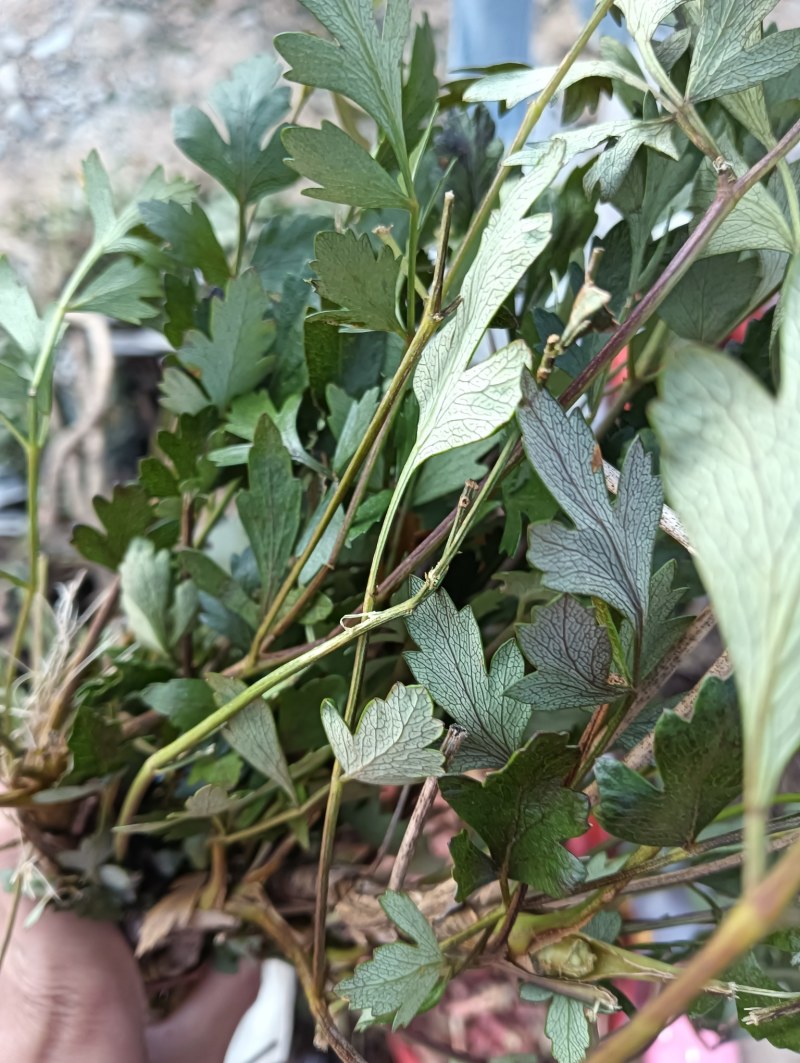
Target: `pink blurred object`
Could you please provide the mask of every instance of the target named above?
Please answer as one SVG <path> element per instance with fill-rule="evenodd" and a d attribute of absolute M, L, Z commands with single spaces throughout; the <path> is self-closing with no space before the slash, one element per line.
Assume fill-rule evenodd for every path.
<path fill-rule="evenodd" d="M 720 1043 L 717 1035 L 710 1031 L 704 1031 L 702 1036 L 695 1031 L 686 1016 L 680 1018 L 663 1030 L 656 1040 L 643 1057 L 645 1063 L 740 1063 L 741 1056 L 735 1042 Z"/>

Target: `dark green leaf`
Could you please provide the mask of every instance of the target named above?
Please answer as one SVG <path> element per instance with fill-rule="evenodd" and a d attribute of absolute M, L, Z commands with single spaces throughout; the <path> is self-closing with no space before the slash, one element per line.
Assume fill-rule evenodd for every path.
<path fill-rule="evenodd" d="M 312 198 L 363 207 L 408 209 L 408 201 L 396 182 L 365 149 L 355 142 L 350 136 L 328 121 L 323 121 L 320 129 L 290 127 L 284 130 L 283 142 L 289 155 L 288 165 L 304 177 L 319 184 L 319 188 L 304 189 L 303 194 Z"/>
<path fill-rule="evenodd" d="M 189 574 L 198 590 L 216 599 L 227 609 L 241 618 L 254 634 L 259 622 L 259 611 L 257 606 L 237 580 L 214 562 L 208 555 L 194 550 L 183 550 L 179 555 L 180 564 Z"/>
<path fill-rule="evenodd" d="M 569 596 L 563 596 L 551 604 L 538 609 L 533 624 L 520 626 L 517 630 L 518 641 L 527 660 L 536 667 L 536 672 L 526 677 L 509 689 L 508 695 L 538 709 L 552 711 L 574 708 L 591 708 L 602 703 L 615 700 L 625 693 L 626 687 L 608 683 L 611 660 L 611 644 L 605 628 L 597 624 L 593 613 Z"/>
<path fill-rule="evenodd" d="M 314 286 L 321 296 L 341 307 L 342 311 L 326 311 L 326 315 L 333 320 L 341 320 L 367 329 L 402 332 L 396 313 L 396 294 L 401 264 L 388 246 L 382 246 L 376 260 L 368 235 L 358 237 L 351 229 L 344 232 L 327 231 L 318 234 L 315 244 L 316 260 L 311 264 L 318 276 Z"/>
<path fill-rule="evenodd" d="M 139 471 L 139 481 L 151 497 L 160 498 L 177 497 L 181 494 L 176 476 L 156 457 L 147 457 L 140 462 Z"/>
<path fill-rule="evenodd" d="M 182 108 L 175 113 L 174 130 L 176 145 L 193 161 L 218 181 L 244 206 L 286 186 L 293 179 L 282 162 L 280 144 L 276 133 L 266 147 L 262 147 L 266 131 L 277 124 L 289 109 L 290 93 L 288 88 L 275 88 L 280 72 L 277 62 L 266 56 L 258 56 L 237 65 L 230 80 L 219 83 L 210 94 L 212 106 L 225 125 L 228 141 L 224 140 L 208 116 L 194 107 Z"/>
<path fill-rule="evenodd" d="M 755 1041 L 765 1040 L 778 1048 L 786 1049 L 793 1054 L 800 1053 L 800 1016 L 796 1011 L 782 1016 L 779 1009 L 789 1004 L 796 1004 L 796 1000 L 764 996 L 739 988 L 735 996 L 739 1021 Z M 727 969 L 724 976 L 738 984 L 769 991 L 771 995 L 781 993 L 783 988 L 777 980 L 764 971 L 755 955 L 751 952 Z"/>
<path fill-rule="evenodd" d="M 423 12 L 421 23 L 415 27 L 411 56 L 402 95 L 403 123 L 405 138 L 409 151 L 415 147 L 420 135 L 420 127 L 431 115 L 436 105 L 438 93 L 438 84 L 435 73 L 436 65 L 436 53 L 434 35 L 427 14 Z"/>
<path fill-rule="evenodd" d="M 282 579 L 299 530 L 302 489 L 300 482 L 293 477 L 291 457 L 282 442 L 278 430 L 268 416 L 264 414 L 258 423 L 248 462 L 249 490 L 238 495 L 237 508 L 254 553 L 261 581 L 261 600 L 265 605 L 271 602 Z"/>
<path fill-rule="evenodd" d="M 733 679 L 723 681 L 711 676 L 702 686 L 691 721 L 684 720 L 672 711 L 666 710 L 655 727 L 655 757 L 662 784 L 660 789 L 623 764 L 608 757 L 601 758 L 594 767 L 601 795 L 596 815 L 606 829 L 623 839 L 646 845 L 688 847 L 697 836 L 742 789 L 742 743 L 738 708 Z"/>
<path fill-rule="evenodd" d="M 629 449 L 621 475 L 618 499 L 614 507 L 610 502 L 601 466 L 597 463 L 594 437 L 579 411 L 568 417 L 552 394 L 537 387 L 530 373 L 523 376 L 524 402 L 518 414 L 526 455 L 547 487 L 576 526 L 573 531 L 557 523 L 530 527 L 529 563 L 543 571 L 545 583 L 557 590 L 597 596 L 622 612 L 638 631 L 642 630 L 648 606 L 652 553 L 663 501 L 660 483 L 650 470 L 650 459 L 638 439 Z"/>
<path fill-rule="evenodd" d="M 495 881 L 496 870 L 491 858 L 474 844 L 469 837 L 468 832 L 464 830 L 452 838 L 448 846 L 453 862 L 453 877 L 457 884 L 456 900 L 463 903 L 476 889 Z"/>
<path fill-rule="evenodd" d="M 230 792 L 237 784 L 243 768 L 243 763 L 240 757 L 234 752 L 230 752 L 221 756 L 215 753 L 198 759 L 193 762 L 187 776 L 187 786 L 194 786 L 211 785 Z"/>
<path fill-rule="evenodd" d="M 521 744 L 531 710 L 506 696 L 505 691 L 522 677 L 524 669 L 523 659 L 514 641 L 510 640 L 497 650 L 487 674 L 479 628 L 471 609 L 467 606 L 459 612 L 443 590 L 421 602 L 406 621 L 407 630 L 420 649 L 404 654 L 411 671 L 452 718 L 466 729 L 467 735 L 452 765 L 452 770 L 461 771 L 473 768 L 501 768 Z M 411 585 L 415 591 L 422 582 L 413 578 Z"/>
<path fill-rule="evenodd" d="M 322 23 L 334 40 L 326 40 L 304 33 L 282 33 L 274 41 L 275 48 L 291 67 L 285 77 L 306 85 L 326 88 L 350 98 L 371 115 L 386 135 L 400 163 L 406 158 L 402 106 L 401 65 L 410 19 L 409 0 L 388 0 L 380 33 L 370 0 L 302 0 L 303 4 Z"/>
<path fill-rule="evenodd" d="M 400 941 L 376 948 L 372 960 L 358 966 L 351 978 L 338 982 L 336 991 L 348 1000 L 352 1008 L 369 1011 L 373 1017 L 392 1021 L 393 1029 L 407 1025 L 420 1010 L 438 982 L 447 976 L 448 968 L 431 927 L 408 896 L 389 890 L 379 899 L 383 909 L 401 933 L 413 941 L 413 946 Z"/>
<path fill-rule="evenodd" d="M 140 695 L 141 699 L 151 708 L 168 718 L 179 731 L 186 732 L 201 722 L 215 710 L 216 706 L 213 692 L 207 681 L 200 679 L 181 679 L 177 678 L 161 683 L 150 684 Z"/>
<path fill-rule="evenodd" d="M 85 525 L 77 525 L 73 531 L 72 544 L 88 560 L 116 570 L 123 558 L 129 545 L 134 538 L 144 535 L 152 525 L 154 518 L 154 511 L 146 490 L 137 484 L 125 486 L 115 486 L 110 501 L 98 496 L 93 501 L 95 512 L 106 533 Z"/>
<path fill-rule="evenodd" d="M 171 460 L 181 486 L 184 491 L 199 484 L 209 486 L 216 474 L 216 470 L 210 465 L 205 456 L 211 435 L 219 423 L 216 411 L 207 406 L 204 410 L 195 415 L 183 414 L 179 417 L 178 424 L 173 431 L 163 430 L 158 433 L 157 439 L 158 447 Z"/>
<path fill-rule="evenodd" d="M 269 346 L 273 326 L 263 319 L 270 304 L 255 271 L 248 271 L 228 284 L 224 300 L 212 299 L 209 336 L 194 330 L 187 335 L 185 345 L 178 351 L 178 357 L 184 365 L 199 372 L 202 384 L 212 401 L 222 410 L 232 398 L 248 392 L 263 379 L 267 364 L 264 356 Z"/>
<path fill-rule="evenodd" d="M 761 273 L 759 261 L 756 257 L 742 258 L 737 252 L 704 259 L 694 263 L 661 305 L 659 314 L 669 327 L 680 337 L 714 345 L 720 343 L 743 318 L 757 289 Z"/>
<path fill-rule="evenodd" d="M 188 211 L 175 202 L 162 202 L 155 201 L 141 204 L 139 209 L 143 220 L 150 230 L 170 244 L 174 258 L 189 269 L 199 269 L 209 284 L 223 286 L 231 279 L 225 254 L 217 239 L 207 216 L 198 203 L 193 202 Z"/>
<path fill-rule="evenodd" d="M 276 293 L 281 292 L 287 276 L 295 276 L 307 280 L 312 277 L 311 261 L 314 256 L 314 239 L 319 231 L 330 226 L 331 220 L 328 216 L 302 213 L 277 214 L 267 219 L 261 231 L 250 263 L 259 274 L 266 291 Z"/>
<path fill-rule="evenodd" d="M 692 616 L 674 616 L 675 609 L 683 594 L 683 589 L 673 589 L 672 585 L 677 568 L 677 561 L 671 560 L 654 573 L 651 579 L 649 604 L 640 651 L 639 674 L 641 679 L 645 679 L 681 636 L 692 621 Z M 622 644 L 626 651 L 629 665 L 633 667 L 634 632 L 628 621 L 623 621 L 620 636 Z"/>
<path fill-rule="evenodd" d="M 110 719 L 94 708 L 84 705 L 79 708 L 75 716 L 68 741 L 68 746 L 72 759 L 72 765 L 68 777 L 69 784 L 79 784 L 91 779 L 110 774 L 121 767 L 128 758 L 120 726 L 116 720 Z"/>
<path fill-rule="evenodd" d="M 442 778 L 439 785 L 443 796 L 463 820 L 476 831 L 487 845 L 499 875 L 524 883 L 551 896 L 557 896 L 580 883 L 585 875 L 582 863 L 564 848 L 562 843 L 585 832 L 588 803 L 586 797 L 564 787 L 563 780 L 576 765 L 578 751 L 568 746 L 568 735 L 549 733 L 540 735 L 514 755 L 503 770 L 490 774 L 483 784 L 468 776 Z"/>

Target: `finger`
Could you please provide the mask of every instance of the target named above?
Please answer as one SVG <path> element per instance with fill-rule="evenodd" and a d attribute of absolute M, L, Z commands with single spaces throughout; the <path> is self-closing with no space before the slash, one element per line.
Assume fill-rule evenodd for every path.
<path fill-rule="evenodd" d="M 243 961 L 235 975 L 211 971 L 175 1013 L 168 1018 L 147 1028 L 146 1039 L 152 1063 L 195 1063 L 199 1058 L 205 1063 L 222 1063 L 231 1038 L 243 1015 L 255 1000 L 260 984 L 260 967 L 253 963 Z"/>

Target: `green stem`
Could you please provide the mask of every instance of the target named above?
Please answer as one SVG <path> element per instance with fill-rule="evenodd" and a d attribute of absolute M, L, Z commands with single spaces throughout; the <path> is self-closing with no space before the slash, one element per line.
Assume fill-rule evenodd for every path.
<path fill-rule="evenodd" d="M 195 535 L 194 546 L 195 550 L 201 550 L 211 532 L 224 513 L 231 499 L 240 485 L 240 479 L 234 478 L 221 492 L 217 500 L 210 511 L 207 519 L 201 530 Z"/>
<path fill-rule="evenodd" d="M 792 177 L 791 170 L 785 158 L 779 161 L 777 169 L 785 189 L 796 252 L 800 252 L 800 201 L 797 188 Z"/>
<path fill-rule="evenodd" d="M 330 789 L 330 785 L 326 784 L 318 790 L 301 805 L 289 808 L 268 817 L 238 831 L 225 835 L 219 839 L 220 843 L 227 846 L 256 837 L 278 826 L 304 817 L 324 800 Z"/>
<path fill-rule="evenodd" d="M 306 546 L 298 557 L 280 588 L 260 625 L 248 655 L 241 663 L 241 670 L 245 671 L 256 663 L 260 647 L 311 554 L 321 539 L 324 532 L 346 495 L 388 417 L 403 393 L 405 386 L 425 347 L 438 326 L 438 321 L 426 314 L 385 394 L 382 399 L 375 414 Z"/>
<path fill-rule="evenodd" d="M 210 736 L 256 699 L 330 654 L 348 645 L 379 626 L 407 616 L 436 586 L 429 582 L 408 600 L 381 612 L 368 614 L 356 626 L 346 629 L 336 636 L 264 676 L 188 731 L 150 756 L 140 768 L 124 800 L 118 824 L 122 826 L 129 824 L 136 812 L 143 796 L 156 774 Z M 127 849 L 127 834 L 118 834 L 116 846 L 117 855 L 121 860 Z"/>
<path fill-rule="evenodd" d="M 234 273 L 237 277 L 240 273 L 246 247 L 248 231 L 248 226 L 247 207 L 246 203 L 238 201 L 237 205 L 238 209 L 238 224 L 237 247 L 235 259 Z"/>
<path fill-rule="evenodd" d="M 645 1005 L 626 1026 L 606 1040 L 590 1058 L 590 1063 L 621 1063 L 638 1055 L 659 1033 L 674 1016 L 682 1014 L 710 981 L 766 935 L 795 896 L 800 883 L 800 842 L 796 842 L 765 879 L 730 910 L 717 931 L 688 963 L 679 977 Z"/>
<path fill-rule="evenodd" d="M 563 408 L 567 408 L 586 391 L 595 379 L 613 359 L 632 339 L 638 331 L 655 312 L 707 246 L 713 236 L 746 193 L 775 168 L 800 139 L 800 121 L 798 121 L 770 151 L 739 179 L 731 182 L 722 174 L 715 199 L 691 235 L 670 262 L 660 277 L 631 314 L 584 370 L 572 381 L 558 399 Z"/>
<path fill-rule="evenodd" d="M 413 195 L 413 184 L 409 191 L 410 202 L 408 247 L 407 258 L 408 265 L 407 280 L 407 305 L 406 324 L 408 337 L 414 335 L 416 323 L 416 263 L 419 234 L 419 206 Z"/>
<path fill-rule="evenodd" d="M 529 106 L 509 150 L 509 156 L 522 148 L 569 71 L 612 6 L 613 0 L 600 0 L 585 27 L 554 72 L 550 80 L 541 93 Z M 460 283 L 468 266 L 473 247 L 479 241 L 503 184 L 513 170 L 509 167 L 500 166 L 486 194 L 471 221 L 468 229 L 453 259 L 450 271 L 444 285 L 445 297 L 454 284 Z"/>

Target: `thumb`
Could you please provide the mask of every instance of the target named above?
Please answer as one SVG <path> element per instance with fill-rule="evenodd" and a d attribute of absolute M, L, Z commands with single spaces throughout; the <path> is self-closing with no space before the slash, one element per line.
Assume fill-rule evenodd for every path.
<path fill-rule="evenodd" d="M 146 1037 L 151 1063 L 195 1063 L 199 1058 L 205 1063 L 222 1063 L 233 1034 L 242 1017 L 255 999 L 260 985 L 260 965 L 243 960 L 234 975 L 211 970 L 180 1007 L 166 1019 L 147 1028 Z"/>

